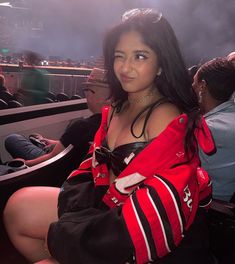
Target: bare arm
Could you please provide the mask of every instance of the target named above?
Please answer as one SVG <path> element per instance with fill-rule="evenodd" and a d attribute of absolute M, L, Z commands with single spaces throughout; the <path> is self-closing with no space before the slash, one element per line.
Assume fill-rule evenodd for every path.
<path fill-rule="evenodd" d="M 44 156 L 41 156 L 32 160 L 25 160 L 25 164 L 28 166 L 32 166 L 47 160 L 55 156 L 65 149 L 65 148 L 60 141 L 57 141 L 56 145 L 55 146 L 51 152 L 43 155 Z"/>
<path fill-rule="evenodd" d="M 45 259 L 35 263 L 33 264 L 59 264 L 56 260 L 52 258 L 47 258 L 49 259 Z"/>

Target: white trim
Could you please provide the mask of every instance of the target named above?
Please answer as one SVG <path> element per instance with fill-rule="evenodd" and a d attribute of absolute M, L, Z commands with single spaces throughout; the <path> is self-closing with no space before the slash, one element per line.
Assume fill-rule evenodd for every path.
<path fill-rule="evenodd" d="M 166 236 L 166 234 L 162 221 L 162 219 L 156 206 L 155 207 L 155 203 L 153 201 L 148 189 L 147 190 L 147 194 L 152 205 L 155 210 L 156 213 L 160 222 L 161 227 L 164 238 L 165 244 L 168 251 L 169 252 L 171 252 L 171 250 L 170 250 Z"/>
<path fill-rule="evenodd" d="M 130 197 L 131 205 L 132 203 L 133 210 L 135 214 L 135 216 L 139 225 L 141 231 L 144 238 L 145 243 L 148 255 L 149 261 L 153 261 L 151 257 L 151 255 L 149 246 L 146 235 L 144 231 L 144 229 L 140 220 L 137 212 L 133 202 L 132 197 Z"/>
<path fill-rule="evenodd" d="M 168 191 L 171 196 L 172 199 L 175 206 L 176 212 L 180 223 L 181 231 L 181 232 L 183 236 L 183 232 L 184 230 L 182 220 L 179 210 L 179 208 L 174 195 L 170 188 L 169 187 L 162 179 L 155 175 L 155 179 L 156 178 L 162 182 L 165 187 L 166 187 Z"/>

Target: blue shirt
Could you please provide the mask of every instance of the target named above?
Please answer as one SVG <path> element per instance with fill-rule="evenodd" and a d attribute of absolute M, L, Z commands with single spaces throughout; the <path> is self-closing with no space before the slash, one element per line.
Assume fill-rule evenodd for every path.
<path fill-rule="evenodd" d="M 204 116 L 213 136 L 217 150 L 216 153 L 210 156 L 206 155 L 203 151 L 200 150 L 200 155 L 202 166 L 208 173 L 212 179 L 213 193 L 213 197 L 217 199 L 228 201 L 232 198 L 231 197 L 235 191 L 235 104 L 233 99 L 225 102 L 216 107 L 209 112 L 204 115 Z"/>

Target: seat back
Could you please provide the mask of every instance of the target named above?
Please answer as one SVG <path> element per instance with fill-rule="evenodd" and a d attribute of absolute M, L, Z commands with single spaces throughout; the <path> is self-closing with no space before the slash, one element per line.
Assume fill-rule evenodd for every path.
<path fill-rule="evenodd" d="M 56 97 L 57 101 L 61 102 L 62 101 L 66 101 L 70 100 L 70 99 L 67 94 L 63 93 L 60 93 L 56 95 Z"/>
<path fill-rule="evenodd" d="M 46 97 L 51 99 L 51 100 L 55 102 L 56 100 L 56 95 L 52 92 L 48 92 L 46 96 Z"/>
<path fill-rule="evenodd" d="M 0 110 L 5 109 L 9 108 L 8 107 L 8 104 L 2 99 L 0 99 Z"/>
<path fill-rule="evenodd" d="M 15 100 L 10 100 L 8 103 L 8 108 L 13 108 L 22 107 L 23 105 L 19 102 Z"/>
<path fill-rule="evenodd" d="M 5 91 L 1 91 L 0 94 L 0 99 L 1 99 L 8 103 L 10 101 L 15 99 L 13 95 L 14 94 L 9 93 L 11 92 Z"/>
<path fill-rule="evenodd" d="M 46 96 L 43 100 L 43 103 L 53 103 L 54 102 L 51 98 L 47 97 Z"/>
<path fill-rule="evenodd" d="M 70 99 L 72 100 L 81 99 L 83 98 L 79 95 L 76 94 L 72 95 Z"/>

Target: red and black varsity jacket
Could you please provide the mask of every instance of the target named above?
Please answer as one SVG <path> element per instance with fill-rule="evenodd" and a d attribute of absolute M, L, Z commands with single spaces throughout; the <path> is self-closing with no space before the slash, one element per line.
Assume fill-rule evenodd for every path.
<path fill-rule="evenodd" d="M 70 236 L 78 244 L 73 248 L 78 248 L 77 263 L 85 263 L 94 254 L 89 263 L 97 257 L 97 263 L 121 263 L 120 259 L 116 262 L 105 261 L 106 255 L 97 249 L 97 240 L 103 246 L 115 251 L 111 246 L 113 242 L 122 243 L 118 238 L 111 236 L 118 236 L 122 239 L 121 231 L 127 236 L 131 245 L 128 249 L 132 252 L 137 263 L 148 263 L 163 257 L 173 251 L 180 243 L 184 236 L 185 231 L 187 231 L 193 222 L 199 206 L 208 206 L 211 198 L 211 182 L 206 172 L 201 169 L 198 155 L 196 153 L 189 161 L 184 149 L 184 140 L 188 119 L 187 114 L 182 114 L 171 122 L 164 131 L 149 144 L 136 156 L 133 152 L 125 160 L 127 166 L 109 187 L 109 172 L 106 164 L 98 164 L 96 157 L 96 150 L 100 148 L 107 132 L 107 119 L 109 107 L 104 107 L 101 126 L 97 132 L 92 146 L 88 154 L 88 158 L 82 163 L 79 168 L 71 173 L 67 181 L 72 183 L 76 179 L 81 179 L 86 175 L 93 175 L 92 190 L 106 187 L 104 195 L 100 198 L 107 209 L 99 219 L 99 213 L 93 204 L 89 202 L 84 206 L 75 199 L 69 199 L 69 204 L 57 223 L 51 225 L 48 236 L 49 240 L 48 247 L 53 256 L 63 263 L 74 263 L 71 257 L 71 250 L 63 248 L 64 252 L 58 252 L 57 242 L 59 235 L 54 232 L 61 232 L 61 236 L 70 240 Z M 214 144 L 209 130 L 203 118 L 201 124 L 203 129 L 199 128 L 195 131 L 195 135 L 201 148 L 207 153 L 214 151 Z M 92 189 L 88 185 L 78 182 L 85 187 L 79 193 L 78 200 L 83 195 L 89 197 L 93 196 L 87 193 Z M 104 232 L 97 236 L 95 228 L 103 228 Z M 73 183 L 73 191 L 69 192 L 72 196 L 77 185 Z M 84 241 L 85 232 L 89 233 L 87 237 L 90 241 Z M 110 228 L 106 233 L 104 223 Z M 87 246 L 93 239 L 93 253 L 91 245 Z M 62 193 L 66 188 L 66 184 L 62 188 Z M 75 221 L 76 213 L 79 220 Z M 116 215 L 115 222 L 112 216 Z M 74 233 L 68 228 L 73 228 Z M 98 262 L 99 256 L 102 261 Z M 69 213 L 74 215 L 69 217 Z M 120 247 L 115 247 L 118 251 Z M 123 254 L 119 251 L 118 255 Z"/>

